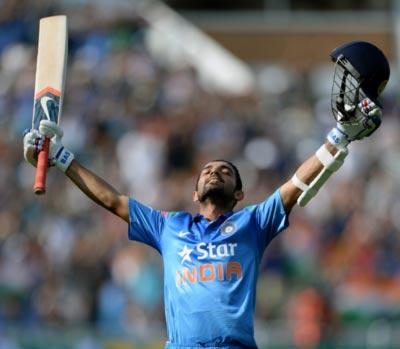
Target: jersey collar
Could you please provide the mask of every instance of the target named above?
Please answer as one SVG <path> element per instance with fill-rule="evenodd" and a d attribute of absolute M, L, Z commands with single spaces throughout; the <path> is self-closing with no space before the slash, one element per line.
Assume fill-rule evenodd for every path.
<path fill-rule="evenodd" d="M 197 222 L 201 222 L 199 221 L 205 220 L 210 223 L 212 223 L 211 222 L 207 220 L 204 216 L 199 213 L 198 213 L 193 217 L 192 221 L 196 223 Z M 223 221 L 229 217 L 234 213 L 233 211 L 229 211 L 225 213 L 220 215 L 215 221 L 221 220 Z"/>

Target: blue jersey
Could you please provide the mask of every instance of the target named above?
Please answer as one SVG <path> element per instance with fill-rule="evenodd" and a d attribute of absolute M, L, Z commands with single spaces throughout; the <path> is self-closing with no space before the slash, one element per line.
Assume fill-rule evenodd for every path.
<path fill-rule="evenodd" d="M 166 347 L 183 349 L 203 347 L 212 348 L 255 348 L 253 319 L 255 306 L 256 284 L 259 264 L 266 246 L 280 232 L 289 225 L 279 192 L 279 189 L 264 202 L 244 208 L 236 212 L 230 212 L 211 222 L 200 215 L 193 216 L 187 212 L 163 212 L 144 205 L 132 199 L 129 200 L 130 225 L 128 238 L 142 242 L 153 247 L 162 255 L 164 267 L 164 295 L 168 340 Z"/>

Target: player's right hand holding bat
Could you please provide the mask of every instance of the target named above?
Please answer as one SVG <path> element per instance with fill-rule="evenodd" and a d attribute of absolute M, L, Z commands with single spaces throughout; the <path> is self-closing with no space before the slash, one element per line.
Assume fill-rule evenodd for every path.
<path fill-rule="evenodd" d="M 128 197 L 120 193 L 104 180 L 80 164 L 78 161 L 74 160 L 74 154 L 63 146 L 61 142 L 63 134 L 62 129 L 54 122 L 47 120 L 42 120 L 39 126 L 39 130 L 34 129 L 28 130 L 24 137 L 24 157 L 31 165 L 36 166 L 38 153 L 43 146 L 45 137 L 50 139 L 48 162 L 49 160 L 49 166 L 54 166 L 63 171 L 82 192 L 95 202 L 105 208 L 125 221 L 129 223 L 129 214 Z"/>
<path fill-rule="evenodd" d="M 65 173 L 74 158 L 74 154 L 63 146 L 61 142 L 63 134 L 62 130 L 55 122 L 47 120 L 42 120 L 39 127 L 39 131 L 34 129 L 28 130 L 25 135 L 23 140 L 24 148 L 24 159 L 35 167 L 37 166 L 37 159 L 38 153 L 42 148 L 45 137 L 51 138 L 49 153 L 49 166 L 55 166 Z"/>

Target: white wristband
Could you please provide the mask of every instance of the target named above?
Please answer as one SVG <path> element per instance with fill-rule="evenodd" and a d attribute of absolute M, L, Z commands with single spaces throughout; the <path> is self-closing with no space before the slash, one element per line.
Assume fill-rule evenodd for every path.
<path fill-rule="evenodd" d="M 63 147 L 61 147 L 59 151 L 57 153 L 54 160 L 55 160 L 55 166 L 63 172 L 65 173 L 70 165 L 72 161 L 74 158 L 74 154 L 70 151 L 67 149 Z"/>
<path fill-rule="evenodd" d="M 337 148 L 340 149 L 346 148 L 349 143 L 350 143 L 345 134 L 340 131 L 335 127 L 328 133 L 327 138 L 329 142 Z"/>

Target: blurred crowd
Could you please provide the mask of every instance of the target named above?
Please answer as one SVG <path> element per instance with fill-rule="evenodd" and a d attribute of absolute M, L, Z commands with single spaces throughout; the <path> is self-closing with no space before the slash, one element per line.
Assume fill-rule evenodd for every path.
<path fill-rule="evenodd" d="M 107 180 L 118 190 L 128 194 L 149 205 L 165 210 L 197 210 L 190 200 L 199 168 L 208 160 L 219 158 L 231 160 L 239 167 L 244 181 L 245 199 L 240 207 L 261 201 L 291 176 L 297 166 L 317 149 L 334 123 L 330 108 L 330 92 L 333 70 L 330 65 L 300 72 L 273 62 L 253 66 L 258 86 L 250 96 L 231 97 L 205 89 L 198 80 L 196 70 L 189 65 L 171 68 L 163 65 L 146 47 L 146 25 L 139 21 L 106 27 L 92 27 L 70 34 L 70 53 L 62 120 L 65 146 L 71 149 L 83 164 Z M 48 175 L 48 190 L 45 196 L 37 197 L 31 191 L 35 170 L 23 160 L 22 133 L 31 123 L 35 65 L 35 30 L 37 22 L 16 19 L 0 23 L 0 329 L 45 326 L 92 326 L 103 332 L 128 333 L 140 342 L 163 327 L 163 287 L 161 258 L 148 247 L 128 241 L 126 224 L 89 201 L 68 179 L 52 168 Z M 384 119 L 381 129 L 370 139 L 352 145 L 346 162 L 306 209 L 294 208 L 290 228 L 273 241 L 265 253 L 258 284 L 257 317 L 261 324 L 283 319 L 298 347 L 309 348 L 332 338 L 346 323 L 379 319 L 397 320 L 400 313 L 400 129 L 395 90 L 390 84 L 384 95 Z"/>

